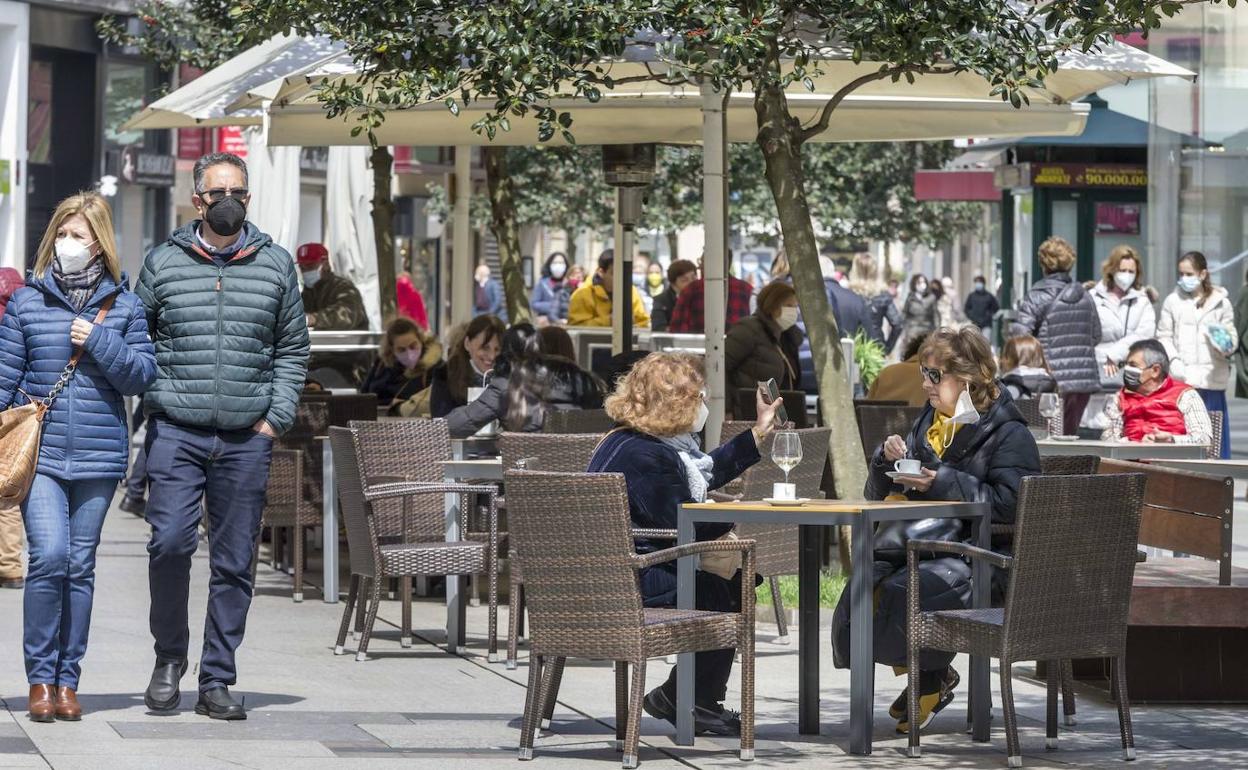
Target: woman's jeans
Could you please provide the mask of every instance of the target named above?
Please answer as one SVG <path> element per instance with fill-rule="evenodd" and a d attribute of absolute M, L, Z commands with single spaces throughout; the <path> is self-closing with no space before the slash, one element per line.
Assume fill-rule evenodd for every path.
<path fill-rule="evenodd" d="M 117 484 L 117 479 L 90 479 L 66 481 L 39 473 L 35 477 L 28 497 L 22 507 L 29 548 L 29 562 L 24 595 L 24 652 L 28 683 L 49 684 L 78 690 L 80 663 L 87 646 L 93 599 L 96 553 L 104 520 Z"/>

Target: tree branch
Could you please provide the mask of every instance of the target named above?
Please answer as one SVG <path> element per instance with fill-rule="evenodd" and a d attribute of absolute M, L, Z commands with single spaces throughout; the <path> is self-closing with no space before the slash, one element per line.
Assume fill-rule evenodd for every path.
<path fill-rule="evenodd" d="M 836 108 L 852 93 L 863 86 L 873 82 L 908 72 L 924 74 L 951 74 L 959 70 L 955 67 L 930 67 L 915 65 L 907 65 L 896 67 L 890 67 L 864 75 L 844 85 L 825 104 L 817 121 L 809 126 L 802 129 L 799 140 L 802 144 L 825 131 L 830 124 L 831 117 Z"/>

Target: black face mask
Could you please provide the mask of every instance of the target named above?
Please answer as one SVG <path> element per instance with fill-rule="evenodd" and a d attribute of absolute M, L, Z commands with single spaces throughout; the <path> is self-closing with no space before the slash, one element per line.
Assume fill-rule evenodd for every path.
<path fill-rule="evenodd" d="M 241 230 L 246 217 L 246 208 L 243 203 L 230 196 L 226 196 L 206 207 L 205 220 L 214 233 L 223 236 L 233 236 Z"/>

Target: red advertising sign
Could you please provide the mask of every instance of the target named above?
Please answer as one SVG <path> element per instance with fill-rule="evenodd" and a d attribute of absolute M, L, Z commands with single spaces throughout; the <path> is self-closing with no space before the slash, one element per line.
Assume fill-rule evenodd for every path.
<path fill-rule="evenodd" d="M 208 153 L 210 142 L 209 129 L 184 128 L 177 131 L 177 158 L 184 160 L 196 160 Z"/>
<path fill-rule="evenodd" d="M 1096 233 L 1101 234 L 1117 234 L 1140 235 L 1140 218 L 1142 204 L 1132 203 L 1119 203 L 1097 202 L 1096 207 Z"/>
<path fill-rule="evenodd" d="M 237 126 L 227 126 L 218 128 L 217 151 L 231 153 L 245 159 L 247 155 L 247 147 L 242 128 Z"/>

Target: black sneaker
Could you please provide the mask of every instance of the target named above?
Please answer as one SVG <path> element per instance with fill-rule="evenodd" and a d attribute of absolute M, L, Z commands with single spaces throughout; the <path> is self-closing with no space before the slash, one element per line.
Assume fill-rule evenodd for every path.
<path fill-rule="evenodd" d="M 719 704 L 713 706 L 695 705 L 694 712 L 694 734 L 710 734 L 726 736 L 739 736 L 741 732 L 740 717 L 738 712 L 725 709 Z M 643 700 L 643 710 L 652 717 L 667 721 L 675 726 L 676 721 L 676 711 L 675 704 L 661 686 L 647 694 Z"/>
<path fill-rule="evenodd" d="M 953 689 L 960 681 L 960 675 L 950 666 L 944 673 L 938 685 L 928 690 L 922 681 L 919 708 L 920 730 L 926 728 L 938 713 L 950 704 L 954 699 Z M 896 731 L 900 734 L 908 734 L 909 728 L 907 708 L 908 704 L 907 691 L 903 692 L 890 708 L 889 714 L 898 720 Z M 900 703 L 900 714 L 894 714 L 894 710 Z"/>
<path fill-rule="evenodd" d="M 133 497 L 127 494 L 118 505 L 119 509 L 125 512 L 141 517 L 145 514 L 145 500 L 140 497 Z"/>

